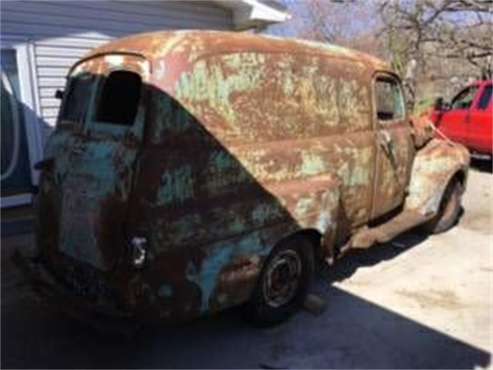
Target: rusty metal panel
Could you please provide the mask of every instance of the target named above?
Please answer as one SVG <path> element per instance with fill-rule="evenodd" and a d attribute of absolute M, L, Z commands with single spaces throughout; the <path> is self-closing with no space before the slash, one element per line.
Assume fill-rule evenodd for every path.
<path fill-rule="evenodd" d="M 248 283 L 246 289 L 232 290 L 237 295 L 219 296 L 210 288 L 216 285 L 219 266 L 234 270 L 238 260 L 245 261 L 265 256 L 284 235 L 279 233 L 277 225 L 285 225 L 291 233 L 296 230 L 313 229 L 325 234 L 336 225 L 339 206 L 343 206 L 348 219 L 355 223 L 367 222 L 370 206 L 374 159 L 369 83 L 372 71 L 363 63 L 349 63 L 345 58 L 329 62 L 320 55 L 252 52 L 212 54 L 191 62 L 185 59 L 191 51 L 178 47 L 172 56 L 154 64 L 152 104 L 150 113 L 152 149 L 143 153 L 140 176 L 135 189 L 137 202 L 134 208 L 135 224 L 142 224 L 142 220 L 153 220 L 149 230 L 156 253 L 156 260 L 169 258 L 169 253 L 178 253 L 180 260 L 189 258 L 194 263 L 175 262 L 172 276 L 160 273 L 167 292 L 178 291 L 173 286 L 184 280 L 193 281 L 202 295 L 200 312 L 221 308 L 240 301 L 250 294 L 258 266 L 232 275 Z M 177 60 L 185 61 L 181 73 L 175 64 Z M 263 239 L 254 238 L 258 229 L 264 234 Z M 178 251 L 189 250 L 185 257 Z M 219 249 L 212 246 L 221 240 Z"/>
<path fill-rule="evenodd" d="M 433 139 L 417 152 L 413 166 L 408 198 L 406 199 L 405 208 L 416 211 L 424 215 L 434 215 L 438 210 L 443 193 L 450 179 L 460 171 L 466 178 L 470 160 L 470 155 L 466 148 L 462 145 L 438 139 Z"/>
<path fill-rule="evenodd" d="M 373 56 L 360 52 L 331 44 L 314 42 L 303 40 L 280 38 L 265 35 L 261 36 L 243 33 L 212 31 L 175 31 L 153 32 L 126 37 L 113 41 L 95 49 L 88 54 L 86 58 L 107 53 L 123 52 L 140 54 L 148 59 L 158 63 L 164 58 L 175 61 L 175 65 L 180 73 L 184 68 L 186 63 L 192 63 L 206 55 L 232 53 L 252 52 L 264 54 L 286 52 L 293 54 L 303 53 L 308 54 L 317 54 L 350 60 L 355 64 L 364 64 L 374 70 L 391 71 L 389 64 Z"/>

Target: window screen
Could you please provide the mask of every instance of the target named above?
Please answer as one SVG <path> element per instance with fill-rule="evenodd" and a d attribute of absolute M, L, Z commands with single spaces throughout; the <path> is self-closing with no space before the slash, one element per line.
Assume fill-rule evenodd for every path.
<path fill-rule="evenodd" d="M 491 100 L 492 94 L 492 85 L 489 85 L 485 87 L 480 98 L 478 105 L 478 109 L 484 110 L 488 107 Z"/>
<path fill-rule="evenodd" d="M 105 80 L 96 111 L 96 121 L 106 123 L 128 126 L 133 125 L 138 108 L 141 91 L 141 77 L 136 73 L 125 71 L 116 71 L 109 74 L 108 78 Z"/>
<path fill-rule="evenodd" d="M 404 102 L 401 89 L 397 81 L 390 78 L 381 78 L 377 79 L 375 87 L 376 93 L 377 116 L 380 121 L 391 121 L 404 118 Z"/>

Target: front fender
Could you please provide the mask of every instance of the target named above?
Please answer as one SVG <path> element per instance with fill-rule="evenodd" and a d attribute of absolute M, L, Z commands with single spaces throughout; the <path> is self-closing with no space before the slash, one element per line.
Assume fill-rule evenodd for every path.
<path fill-rule="evenodd" d="M 405 209 L 416 211 L 425 216 L 431 217 L 437 213 L 444 192 L 449 182 L 456 174 L 460 174 L 464 180 L 464 187 L 470 160 L 470 155 L 466 148 L 462 145 L 438 139 L 433 139 L 418 151 L 414 160 L 409 188 L 409 193 L 405 205 Z"/>

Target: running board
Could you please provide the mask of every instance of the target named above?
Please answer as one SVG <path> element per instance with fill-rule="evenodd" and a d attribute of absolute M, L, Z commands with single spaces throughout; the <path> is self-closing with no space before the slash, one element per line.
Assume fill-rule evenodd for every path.
<path fill-rule="evenodd" d="M 402 212 L 394 218 L 383 224 L 372 228 L 365 228 L 355 233 L 347 245 L 347 249 L 353 248 L 360 249 L 366 249 L 377 243 L 384 243 L 390 241 L 398 235 L 413 228 L 423 223 L 429 219 L 429 216 L 425 216 L 415 211 L 411 211 L 407 210 Z"/>

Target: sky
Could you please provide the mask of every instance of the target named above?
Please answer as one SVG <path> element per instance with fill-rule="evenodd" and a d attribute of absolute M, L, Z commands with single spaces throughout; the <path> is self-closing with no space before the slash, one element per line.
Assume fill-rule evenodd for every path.
<path fill-rule="evenodd" d="M 380 23 L 377 11 L 378 0 L 361 1 L 356 0 L 354 4 L 344 3 L 332 3 L 331 5 L 344 26 L 344 32 L 346 35 L 357 36 L 368 31 L 379 27 Z M 266 33 L 279 36 L 288 37 L 297 37 L 304 26 L 311 22 L 310 14 L 307 8 L 307 1 L 301 0 L 279 0 L 288 8 L 288 12 L 293 16 L 291 20 L 283 23 L 271 26 L 266 30 Z M 368 16 L 363 18 L 360 16 L 354 16 L 362 4 L 365 11 L 367 12 Z"/>
<path fill-rule="evenodd" d="M 334 19 L 338 22 L 337 26 L 342 29 L 345 36 L 357 36 L 364 33 L 373 31 L 381 26 L 381 21 L 378 11 L 378 7 L 382 0 L 360 0 L 335 2 L 328 0 L 321 1 L 334 9 Z M 293 16 L 291 20 L 283 23 L 271 26 L 266 31 L 266 33 L 286 37 L 297 37 L 304 26 L 308 25 L 311 21 L 310 14 L 307 8 L 308 0 L 278 0 L 288 8 L 288 12 Z M 451 12 L 441 16 L 458 27 L 464 27 L 464 26 L 478 21 L 477 14 L 470 12 Z M 417 0 L 399 0 L 401 5 L 406 6 L 413 6 Z M 482 14 L 485 21 L 493 23 L 493 11 L 488 14 Z M 435 0 L 437 4 L 439 0 Z"/>

